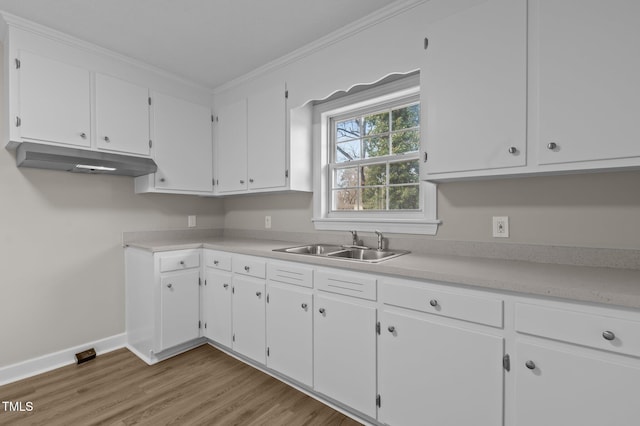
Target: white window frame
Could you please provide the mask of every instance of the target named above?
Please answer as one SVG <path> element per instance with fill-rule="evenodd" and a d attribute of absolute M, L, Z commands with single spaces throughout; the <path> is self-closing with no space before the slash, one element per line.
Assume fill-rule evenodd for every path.
<path fill-rule="evenodd" d="M 331 211 L 331 169 L 329 163 L 332 155 L 331 131 L 331 118 L 347 113 L 404 98 L 408 99 L 420 94 L 419 76 L 412 76 L 390 83 L 369 88 L 326 102 L 315 105 L 313 118 L 314 160 L 314 216 L 312 220 L 316 230 L 346 231 L 351 230 L 370 232 L 377 230 L 389 233 L 397 233 L 435 235 L 440 221 L 436 219 L 437 211 L 437 185 L 430 182 L 420 181 L 420 211 Z M 421 112 L 421 141 L 424 137 L 422 120 L 425 114 Z"/>

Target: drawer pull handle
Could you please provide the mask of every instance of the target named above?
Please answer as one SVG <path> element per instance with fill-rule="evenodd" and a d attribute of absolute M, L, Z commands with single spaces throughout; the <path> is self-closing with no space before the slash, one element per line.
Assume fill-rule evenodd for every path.
<path fill-rule="evenodd" d="M 225 284 L 227 283 L 223 284 L 223 288 L 227 289 L 229 286 L 229 284 Z"/>
<path fill-rule="evenodd" d="M 180 261 L 179 264 L 183 266 L 185 265 L 185 262 L 184 261 Z"/>
<path fill-rule="evenodd" d="M 526 361 L 525 365 L 528 369 L 533 370 L 537 367 L 536 366 L 534 362 L 530 360 L 529 360 L 527 361 Z"/>
<path fill-rule="evenodd" d="M 250 267 L 248 266 L 244 266 L 244 270 L 247 272 L 251 271 L 250 270 Z"/>
<path fill-rule="evenodd" d="M 606 340 L 611 341 L 615 339 L 615 334 L 611 331 L 605 331 L 602 333 L 602 337 Z"/>
<path fill-rule="evenodd" d="M 256 294 L 257 297 L 260 297 L 262 293 L 259 291 L 257 291 Z"/>
<path fill-rule="evenodd" d="M 301 305 L 302 309 L 307 310 L 308 306 L 307 303 L 302 303 Z"/>
<path fill-rule="evenodd" d="M 325 310 L 324 308 L 320 308 L 319 311 L 319 313 L 324 315 L 326 311 Z"/>
<path fill-rule="evenodd" d="M 435 299 L 431 299 L 433 300 L 429 300 L 431 301 L 429 302 L 432 307 L 437 307 L 438 305 L 438 301 Z"/>
<path fill-rule="evenodd" d="M 213 262 L 214 266 L 218 266 L 219 265 L 219 261 L 218 260 L 214 260 Z"/>
<path fill-rule="evenodd" d="M 167 283 L 167 288 L 171 289 L 173 287 L 171 283 L 169 283 L 168 285 Z"/>
<path fill-rule="evenodd" d="M 394 326 L 390 326 L 389 325 L 388 330 L 390 333 L 394 333 L 395 332 L 395 328 Z"/>

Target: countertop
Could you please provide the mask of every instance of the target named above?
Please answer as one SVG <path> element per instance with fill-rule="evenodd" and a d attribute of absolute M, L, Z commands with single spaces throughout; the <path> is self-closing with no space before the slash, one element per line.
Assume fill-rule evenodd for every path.
<path fill-rule="evenodd" d="M 229 252 L 345 269 L 375 274 L 379 274 L 465 285 L 474 287 L 536 295 L 640 309 L 640 270 L 539 263 L 523 261 L 412 253 L 374 264 L 272 251 L 275 249 L 303 245 L 295 242 L 221 237 L 153 240 L 127 242 L 128 246 L 155 252 L 175 250 L 205 248 Z"/>

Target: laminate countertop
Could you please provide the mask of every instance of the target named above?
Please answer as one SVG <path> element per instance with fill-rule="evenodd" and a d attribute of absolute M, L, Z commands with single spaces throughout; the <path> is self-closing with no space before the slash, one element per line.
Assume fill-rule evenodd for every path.
<path fill-rule="evenodd" d="M 304 245 L 296 242 L 222 237 L 211 237 L 202 239 L 175 239 L 139 241 L 129 241 L 127 246 L 155 252 L 203 248 L 288 261 L 338 268 L 354 271 L 457 284 L 475 287 L 533 295 L 547 296 L 578 301 L 613 305 L 636 309 L 640 309 L 640 270 L 541 263 L 513 260 L 490 259 L 486 258 L 412 253 L 374 264 L 272 251 L 276 249 Z"/>

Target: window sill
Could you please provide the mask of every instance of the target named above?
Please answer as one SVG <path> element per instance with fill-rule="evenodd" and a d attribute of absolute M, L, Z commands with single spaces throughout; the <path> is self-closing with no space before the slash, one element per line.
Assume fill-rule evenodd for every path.
<path fill-rule="evenodd" d="M 365 232 L 374 232 L 375 229 L 386 233 L 407 234 L 436 235 L 438 227 L 441 222 L 440 220 L 423 220 L 391 219 L 349 218 L 312 218 L 316 230 L 346 231 L 355 230 Z"/>

